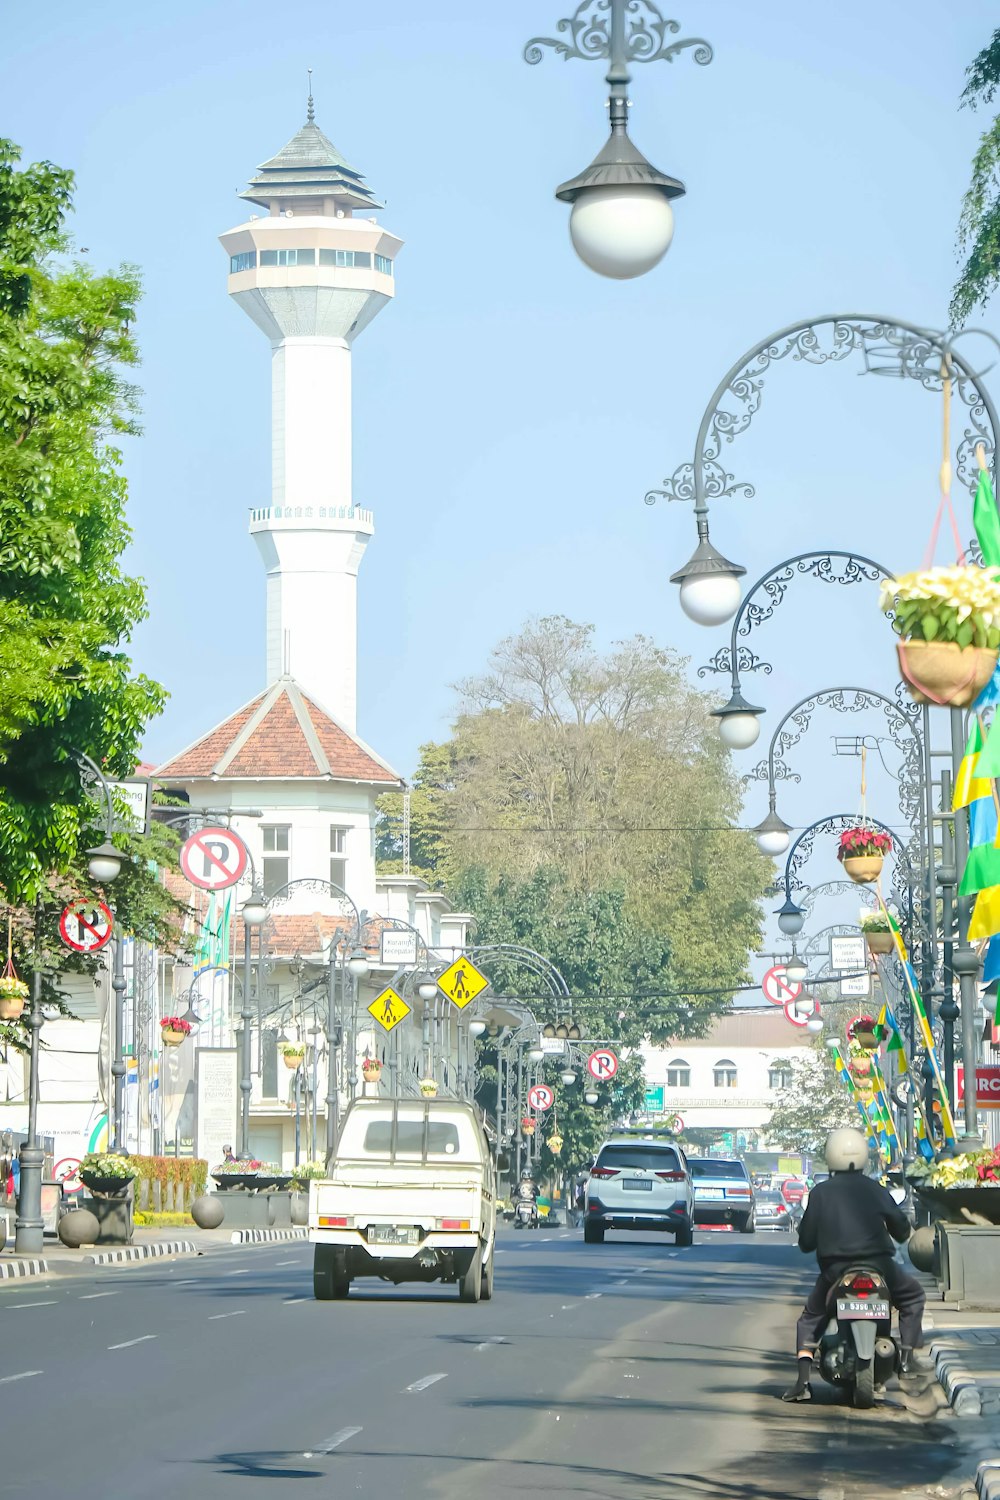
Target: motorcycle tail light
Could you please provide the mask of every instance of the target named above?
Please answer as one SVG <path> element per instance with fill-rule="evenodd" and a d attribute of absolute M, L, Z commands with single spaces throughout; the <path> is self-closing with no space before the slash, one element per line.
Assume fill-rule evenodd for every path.
<path fill-rule="evenodd" d="M 618 1169 L 614 1169 L 606 1167 L 594 1167 L 590 1174 L 592 1178 L 603 1179 L 611 1178 L 618 1174 Z"/>
<path fill-rule="evenodd" d="M 876 1283 L 870 1276 L 861 1274 L 854 1277 L 850 1283 L 850 1287 L 853 1292 L 860 1295 L 867 1295 L 876 1290 Z"/>
<path fill-rule="evenodd" d="M 668 1181 L 683 1181 L 685 1174 L 681 1171 L 658 1171 L 654 1174 L 660 1179 Z"/>

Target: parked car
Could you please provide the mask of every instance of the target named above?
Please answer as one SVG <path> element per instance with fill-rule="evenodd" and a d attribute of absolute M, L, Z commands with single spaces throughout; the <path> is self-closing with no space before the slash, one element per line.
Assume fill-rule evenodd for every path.
<path fill-rule="evenodd" d="M 755 1195 L 746 1166 L 740 1159 L 691 1158 L 690 1166 L 694 1188 L 694 1215 L 696 1223 L 731 1223 L 742 1233 L 753 1233 L 755 1228 Z"/>
<path fill-rule="evenodd" d="M 607 1229 L 651 1229 L 674 1233 L 677 1246 L 690 1246 L 693 1241 L 694 1196 L 691 1176 L 684 1153 L 675 1143 L 653 1137 L 612 1138 L 601 1147 L 587 1183 L 584 1224 L 584 1241 L 589 1244 L 602 1243 Z"/>
<path fill-rule="evenodd" d="M 791 1230 L 800 1216 L 799 1211 L 788 1204 L 780 1191 L 775 1188 L 757 1192 L 755 1209 L 756 1227 L 760 1230 Z"/>

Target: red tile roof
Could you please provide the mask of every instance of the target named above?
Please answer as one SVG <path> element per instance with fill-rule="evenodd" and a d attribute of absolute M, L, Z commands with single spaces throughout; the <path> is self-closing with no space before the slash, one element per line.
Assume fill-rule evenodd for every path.
<path fill-rule="evenodd" d="M 235 779 L 331 779 L 401 786 L 399 775 L 304 693 L 294 680 L 285 676 L 156 771 L 160 780 Z"/>

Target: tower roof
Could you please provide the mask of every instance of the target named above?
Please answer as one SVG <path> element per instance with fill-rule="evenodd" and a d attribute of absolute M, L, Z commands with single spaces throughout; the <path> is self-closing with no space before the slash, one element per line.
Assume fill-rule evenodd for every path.
<path fill-rule="evenodd" d="M 245 779 L 250 780 L 342 780 L 400 787 L 402 778 L 310 698 L 291 677 L 283 677 L 176 756 L 158 768 L 155 774 L 159 780 Z"/>
<path fill-rule="evenodd" d="M 259 167 L 248 188 L 240 197 L 270 209 L 271 203 L 303 200 L 307 209 L 310 201 L 333 197 L 339 200 L 344 208 L 357 209 L 380 208 L 384 206 L 374 196 L 360 173 L 353 169 L 311 117 L 310 107 L 310 118 L 278 153 Z"/>

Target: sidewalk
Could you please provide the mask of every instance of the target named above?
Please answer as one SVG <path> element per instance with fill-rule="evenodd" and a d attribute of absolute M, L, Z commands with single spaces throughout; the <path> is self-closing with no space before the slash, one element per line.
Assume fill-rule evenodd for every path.
<path fill-rule="evenodd" d="M 0 1285 L 5 1279 L 52 1274 L 88 1274 L 106 1265 L 139 1262 L 159 1257 L 194 1256 L 231 1249 L 233 1242 L 233 1231 L 224 1228 L 203 1231 L 192 1224 L 171 1229 L 135 1228 L 132 1246 L 92 1246 L 71 1250 L 56 1239 L 46 1238 L 43 1251 L 37 1256 L 18 1256 L 13 1249 L 13 1235 L 0 1255 Z M 304 1240 L 304 1230 L 258 1232 L 261 1237 L 240 1238 L 241 1246 Z"/>

